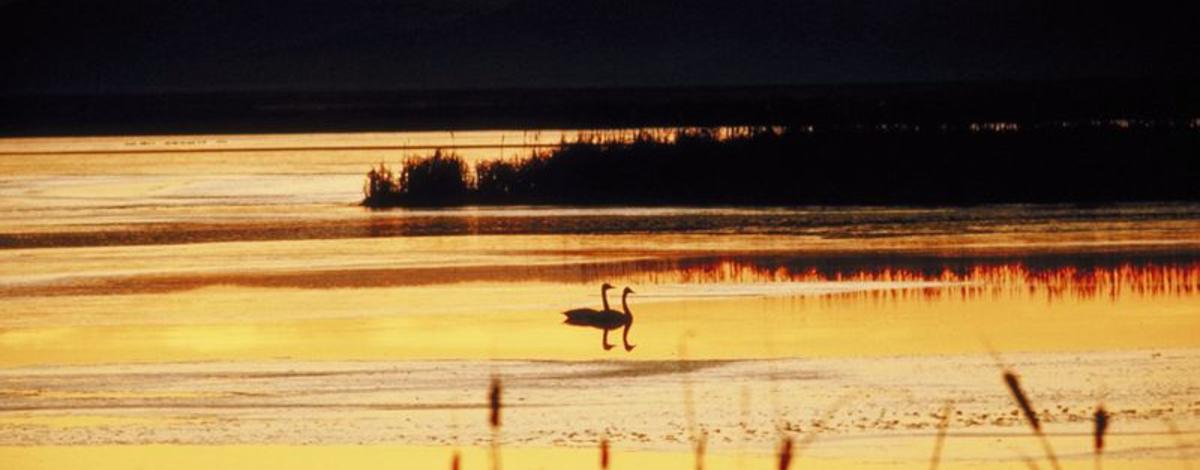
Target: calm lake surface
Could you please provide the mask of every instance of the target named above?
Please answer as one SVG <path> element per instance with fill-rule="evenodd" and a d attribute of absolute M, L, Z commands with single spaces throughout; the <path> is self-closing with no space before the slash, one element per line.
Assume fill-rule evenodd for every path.
<path fill-rule="evenodd" d="M 470 161 L 522 154 L 576 135 L 576 131 L 456 133 L 11 139 L 0 140 L 0 389 L 0 442 L 10 446 L 125 444 L 337 444 L 375 442 L 428 445 L 475 444 L 488 436 L 465 429 L 489 374 L 514 376 L 514 394 L 533 406 L 586 408 L 585 401 L 537 391 L 586 383 L 614 394 L 629 377 L 659 377 L 641 385 L 642 409 L 679 408 L 677 415 L 621 427 L 621 410 L 609 421 L 578 416 L 582 430 L 550 417 L 517 425 L 513 439 L 528 446 L 588 446 L 603 428 L 620 445 L 686 453 L 690 430 L 709 417 L 709 431 L 745 432 L 756 418 L 763 435 L 715 442 L 716 453 L 769 453 L 781 414 L 820 415 L 838 396 L 815 391 L 809 404 L 790 404 L 778 387 L 887 387 L 900 381 L 926 396 L 885 405 L 918 413 L 902 422 L 928 434 L 943 401 L 992 393 L 958 423 L 993 426 L 1018 437 L 1025 431 L 1018 419 L 990 420 L 1012 409 L 998 380 L 997 361 L 1021 363 L 1075 409 L 1048 413 L 1065 423 L 1084 420 L 1097 399 L 1130 400 L 1129 429 L 1154 429 L 1164 416 L 1190 430 L 1200 421 L 1195 349 L 1200 346 L 1200 205 L 1175 203 L 1100 206 L 870 207 L 484 207 L 373 211 L 356 206 L 368 166 L 437 147 L 459 146 Z M 601 349 L 599 330 L 563 326 L 561 310 L 601 304 L 599 285 L 617 284 L 608 301 L 619 306 L 619 288 L 631 286 L 633 352 Z M 1140 436 L 1127 457 L 1136 463 L 1164 457 L 1174 444 Z M 879 420 L 859 428 L 849 419 L 827 430 L 830 438 L 887 432 Z M 707 392 L 689 412 L 680 405 L 680 382 Z M 391 377 L 346 389 L 330 385 L 358 373 Z M 962 459 L 1016 459 L 976 444 Z M 1109 377 L 1105 363 L 1140 371 L 1139 382 Z M 433 391 L 386 393 L 387 385 L 407 380 Z M 388 406 L 432 400 L 452 413 Z M 883 405 L 865 400 L 848 408 L 873 419 Z M 372 425 L 383 416 L 406 419 L 418 412 L 417 425 Z M 926 440 L 921 439 L 910 463 L 924 465 Z M 834 447 L 828 459 L 856 458 L 852 450 Z M 936 368 L 941 379 L 905 383 Z M 753 419 L 724 414 L 742 406 Z M 1059 432 L 1089 432 L 1087 422 Z M 1148 358 L 1176 357 L 1168 366 Z M 362 405 L 344 413 L 328 407 Z M 797 175 L 797 185 L 820 175 Z"/>

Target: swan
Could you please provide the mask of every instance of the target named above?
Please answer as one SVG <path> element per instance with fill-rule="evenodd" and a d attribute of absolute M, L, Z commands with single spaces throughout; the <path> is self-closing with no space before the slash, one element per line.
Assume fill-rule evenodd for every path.
<path fill-rule="evenodd" d="M 633 321 L 633 316 L 627 304 L 627 298 L 628 294 L 635 293 L 632 289 L 627 286 L 622 293 L 622 306 L 624 313 L 624 327 L 622 335 L 623 346 L 627 352 L 631 351 L 637 346 L 628 344 L 627 337 Z"/>
<path fill-rule="evenodd" d="M 622 293 L 622 304 L 623 312 L 609 308 L 606 298 L 604 303 L 606 308 L 600 311 L 588 308 L 575 309 L 563 312 L 568 318 L 563 322 L 570 325 L 592 327 L 601 329 L 605 332 L 602 337 L 602 346 L 606 351 L 615 347 L 607 342 L 608 331 L 622 327 L 624 328 L 622 336 L 623 345 L 626 351 L 631 351 L 637 346 L 628 344 L 628 333 L 633 321 L 633 316 L 629 309 L 627 302 L 628 295 L 635 292 L 627 286 Z M 602 297 L 607 289 L 602 288 Z"/>
<path fill-rule="evenodd" d="M 613 323 L 620 318 L 613 317 L 623 317 L 620 312 L 611 309 L 608 302 L 606 292 L 615 287 L 608 283 L 604 283 L 601 287 L 603 309 L 581 308 L 573 309 L 562 312 L 566 317 L 563 323 L 576 326 L 588 326 L 602 329 L 604 332 L 602 338 L 602 347 L 606 350 L 612 349 L 615 345 L 609 344 L 607 338 L 609 330 L 619 327 L 622 323 Z"/>

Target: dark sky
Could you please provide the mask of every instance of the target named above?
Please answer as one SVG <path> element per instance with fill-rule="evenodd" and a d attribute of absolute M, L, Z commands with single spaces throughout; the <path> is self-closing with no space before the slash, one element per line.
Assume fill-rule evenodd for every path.
<path fill-rule="evenodd" d="M 532 87 L 729 85 L 996 80 L 1041 80 L 1106 77 L 1188 78 L 1200 76 L 1199 21 L 1194 13 L 1176 6 L 1137 1 L 997 0 L 778 0 L 621 1 L 605 0 L 145 0 L 0 0 L 0 94 L 86 93 L 91 94 L 234 90 L 369 90 Z"/>

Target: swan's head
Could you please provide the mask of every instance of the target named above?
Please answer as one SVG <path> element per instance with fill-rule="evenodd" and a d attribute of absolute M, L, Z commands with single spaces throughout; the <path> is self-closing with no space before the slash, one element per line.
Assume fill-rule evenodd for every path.
<path fill-rule="evenodd" d="M 636 292 L 629 287 L 626 287 L 623 292 L 623 296 L 624 295 L 635 293 Z"/>
<path fill-rule="evenodd" d="M 604 291 L 615 288 L 616 287 L 606 282 L 602 286 L 602 291 Z"/>

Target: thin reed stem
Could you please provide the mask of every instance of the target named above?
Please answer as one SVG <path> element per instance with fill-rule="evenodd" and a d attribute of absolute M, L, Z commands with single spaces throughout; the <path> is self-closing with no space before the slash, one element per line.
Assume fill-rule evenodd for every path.
<path fill-rule="evenodd" d="M 1188 446 L 1183 440 L 1180 431 L 1172 419 L 1163 417 L 1163 420 L 1176 443 L 1176 447 L 1182 467 L 1186 470 L 1192 470 L 1192 466 L 1188 451 L 1187 450 Z"/>
<path fill-rule="evenodd" d="M 930 461 L 930 469 L 935 470 L 938 468 L 947 432 L 950 417 L 953 410 L 953 406 L 952 402 L 948 400 L 943 407 L 939 421 L 938 430 L 932 455 Z"/>

